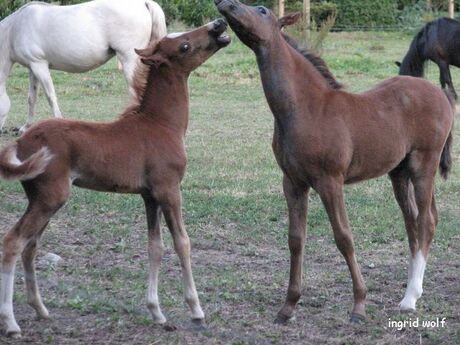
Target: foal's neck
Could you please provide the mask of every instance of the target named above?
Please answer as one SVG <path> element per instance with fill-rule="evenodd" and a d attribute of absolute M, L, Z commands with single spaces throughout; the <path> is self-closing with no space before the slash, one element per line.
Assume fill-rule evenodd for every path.
<path fill-rule="evenodd" d="M 294 115 L 300 111 L 304 112 L 313 107 L 318 99 L 318 96 L 325 92 L 329 87 L 326 81 L 309 61 L 287 43 L 284 38 L 280 34 L 271 41 L 269 47 L 261 47 L 255 51 L 259 68 L 264 91 L 269 105 L 273 114 L 278 121 L 290 120 Z"/>
<path fill-rule="evenodd" d="M 188 76 L 181 72 L 173 70 L 169 68 L 161 68 L 156 69 L 152 66 L 152 70 L 149 74 L 147 83 L 143 97 L 140 103 L 140 111 L 153 120 L 179 132 L 184 135 L 188 124 L 189 101 L 188 86 Z"/>

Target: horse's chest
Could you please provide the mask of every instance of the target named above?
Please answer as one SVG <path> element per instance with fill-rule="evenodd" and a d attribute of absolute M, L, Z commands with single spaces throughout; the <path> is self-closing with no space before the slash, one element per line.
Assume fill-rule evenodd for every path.
<path fill-rule="evenodd" d="M 291 138 L 287 138 L 275 135 L 273 139 L 273 150 L 278 164 L 284 173 L 292 179 L 302 180 L 306 178 L 306 173 L 304 165 L 305 160 L 303 158 L 299 145 L 296 141 Z"/>

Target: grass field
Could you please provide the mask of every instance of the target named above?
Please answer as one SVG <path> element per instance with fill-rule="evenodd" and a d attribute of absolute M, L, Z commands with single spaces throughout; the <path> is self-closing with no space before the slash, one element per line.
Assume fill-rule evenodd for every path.
<path fill-rule="evenodd" d="M 167 246 L 160 277 L 160 299 L 170 327 L 153 326 L 145 305 L 147 278 L 146 223 L 142 200 L 137 196 L 100 193 L 75 188 L 70 200 L 53 219 L 44 235 L 38 257 L 41 292 L 53 318 L 48 321 L 37 321 L 31 308 L 26 305 L 22 267 L 18 265 L 15 294 L 15 312 L 24 337 L 19 341 L 0 338 L 3 344 L 254 344 L 460 344 L 460 144 L 460 122 L 458 118 L 454 138 L 454 169 L 448 182 L 438 181 L 436 191 L 440 221 L 425 275 L 424 293 L 414 314 L 400 314 L 397 308 L 406 284 L 408 247 L 401 214 L 394 200 L 389 179 L 385 177 L 346 187 L 346 201 L 355 239 L 357 255 L 368 289 L 368 320 L 365 325 L 353 326 L 347 322 L 352 303 L 351 280 L 344 260 L 335 246 L 327 217 L 315 192 L 310 197 L 303 294 L 294 320 L 285 326 L 273 325 L 273 318 L 284 300 L 287 285 L 289 262 L 287 243 L 287 211 L 281 189 L 281 175 L 271 151 L 273 120 L 262 92 L 254 55 L 235 39 L 232 45 L 220 52 L 190 77 L 191 115 L 187 138 L 188 168 L 183 184 L 185 222 L 193 245 L 192 255 L 195 279 L 207 320 L 207 331 L 196 332 L 191 327 L 188 310 L 183 302 L 179 263 L 169 236 L 165 236 Z M 394 61 L 402 59 L 412 37 L 408 33 L 334 33 L 329 35 L 323 47 L 323 56 L 336 76 L 351 91 L 363 91 L 379 81 L 398 73 Z M 102 67 L 90 73 L 75 75 L 52 72 L 61 108 L 66 117 L 109 122 L 126 106 L 128 99 L 125 83 L 113 60 Z M 25 211 L 26 203 L 20 184 L 0 181 L 0 235 L 4 234 Z M 8 85 L 13 107 L 6 126 L 20 126 L 25 122 L 28 82 L 27 69 L 16 66 Z M 445 328 L 406 327 L 400 330 L 389 327 L 388 320 L 434 320 L 446 317 Z M 50 268 L 39 260 L 49 251 L 63 257 L 62 264 Z M 48 118 L 51 112 L 42 95 L 38 107 L 39 118 Z M 438 71 L 433 64 L 428 70 L 428 77 L 437 83 Z M 13 140 L 14 135 L 0 135 L 0 147 Z M 460 72 L 454 68 L 454 84 L 460 89 Z"/>

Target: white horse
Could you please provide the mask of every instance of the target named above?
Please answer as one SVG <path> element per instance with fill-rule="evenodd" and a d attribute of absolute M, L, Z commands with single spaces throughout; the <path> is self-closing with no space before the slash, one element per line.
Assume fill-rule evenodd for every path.
<path fill-rule="evenodd" d="M 10 100 L 6 92 L 6 82 L 14 62 L 29 68 L 28 118 L 26 124 L 21 128 L 22 132 L 31 125 L 35 110 L 38 88 L 40 83 L 44 90 L 55 117 L 62 117 L 57 100 L 49 69 L 53 69 L 76 73 L 89 71 L 105 63 L 116 54 L 123 68 L 123 72 L 131 92 L 133 74 L 138 58 L 133 48 L 144 48 L 151 39 L 160 38 L 167 34 L 164 12 L 158 4 L 151 0 L 95 0 L 85 3 L 67 6 L 59 6 L 34 1 L 26 4 L 0 22 L 0 133 L 3 128 L 10 105 Z"/>

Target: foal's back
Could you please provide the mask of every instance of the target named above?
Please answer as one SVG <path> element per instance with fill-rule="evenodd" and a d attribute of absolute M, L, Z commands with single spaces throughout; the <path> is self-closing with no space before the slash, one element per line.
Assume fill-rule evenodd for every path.
<path fill-rule="evenodd" d="M 17 155 L 21 162 L 43 147 L 47 147 L 55 155 L 60 158 L 50 162 L 50 167 L 44 175 L 51 174 L 55 178 L 69 180 L 77 186 L 94 190 L 131 193 L 139 193 L 150 186 L 145 183 L 156 176 L 161 179 L 163 170 L 168 170 L 170 175 L 176 173 L 178 177 L 184 173 L 186 161 L 182 135 L 170 132 L 167 128 L 158 125 L 152 120 L 147 119 L 141 114 L 134 112 L 122 117 L 115 121 L 107 123 L 101 123 L 60 119 L 51 119 L 36 124 L 23 134 L 17 141 Z"/>
<path fill-rule="evenodd" d="M 316 148 L 319 159 L 309 161 L 320 162 L 317 173 L 321 174 L 323 169 L 341 171 L 345 172 L 345 182 L 350 183 L 381 176 L 396 168 L 406 157 L 415 151 L 430 151 L 440 154 L 453 123 L 453 112 L 448 98 L 441 89 L 422 79 L 405 76 L 397 76 L 381 83 L 366 92 L 355 94 L 340 90 L 330 90 L 319 121 L 307 130 L 316 132 L 316 141 L 323 144 Z M 312 145 L 303 144 L 307 151 Z M 304 136 L 305 140 L 311 140 L 311 136 Z"/>

